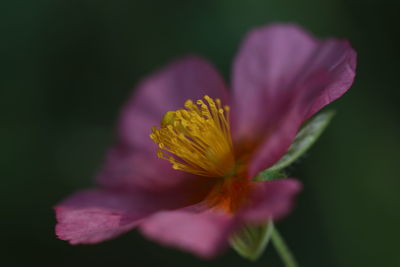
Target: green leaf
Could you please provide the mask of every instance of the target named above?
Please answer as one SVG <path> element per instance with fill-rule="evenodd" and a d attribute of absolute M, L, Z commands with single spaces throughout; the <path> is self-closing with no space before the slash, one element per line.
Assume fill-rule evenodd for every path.
<path fill-rule="evenodd" d="M 271 237 L 273 230 L 273 222 L 271 221 L 263 225 L 257 226 L 251 226 L 249 225 L 245 226 L 232 236 L 230 242 L 232 248 L 236 250 L 238 254 L 247 259 L 254 261 L 258 259 L 262 254 L 266 247 Z"/>
<path fill-rule="evenodd" d="M 278 162 L 268 169 L 260 172 L 257 176 L 252 179 L 255 181 L 262 181 L 283 178 L 282 170 L 287 167 L 295 161 L 315 143 L 329 123 L 335 114 L 334 111 L 327 111 L 319 114 L 315 116 L 306 122 L 297 135 L 294 141 L 286 153 Z"/>

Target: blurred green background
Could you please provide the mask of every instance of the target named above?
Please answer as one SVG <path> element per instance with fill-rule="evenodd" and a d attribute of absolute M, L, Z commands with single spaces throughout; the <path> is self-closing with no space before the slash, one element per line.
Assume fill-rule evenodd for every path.
<path fill-rule="evenodd" d="M 228 79 L 231 62 L 244 35 L 251 28 L 273 21 L 289 21 L 298 23 L 320 37 L 336 36 L 349 39 L 359 54 L 357 79 L 353 87 L 345 96 L 329 107 L 337 110 L 337 115 L 324 135 L 302 160 L 291 169 L 292 176 L 300 177 L 305 186 L 294 213 L 278 225 L 302 266 L 353 267 L 399 266 L 400 188 L 398 154 L 400 150 L 399 103 L 400 40 L 398 18 L 399 2 L 389 1 L 325 0 L 218 1 L 47 0 L 2 0 L 0 6 L 1 50 L 0 108 L 1 186 L 1 266 L 233 266 L 282 266 L 272 246 L 256 264 L 245 261 L 231 251 L 214 261 L 206 262 L 184 253 L 159 246 L 144 239 L 136 232 L 131 232 L 115 240 L 92 246 L 71 246 L 55 237 L 53 230 L 55 222 L 52 206 L 74 191 L 91 186 L 95 174 L 101 163 L 106 149 L 114 141 L 114 125 L 120 108 L 140 78 L 182 54 L 197 53 L 210 59 Z"/>

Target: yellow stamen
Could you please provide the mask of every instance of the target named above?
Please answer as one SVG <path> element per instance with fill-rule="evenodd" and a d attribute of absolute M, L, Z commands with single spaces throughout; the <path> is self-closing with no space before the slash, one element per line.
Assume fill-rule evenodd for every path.
<path fill-rule="evenodd" d="M 214 100 L 205 95 L 204 100 L 197 100 L 195 105 L 192 100 L 187 100 L 184 105 L 185 109 L 181 109 L 174 111 L 168 111 L 163 117 L 160 128 L 153 127 L 150 137 L 159 147 L 157 154 L 160 158 L 167 160 L 172 163 L 174 169 L 183 171 L 202 176 L 215 177 L 223 177 L 231 173 L 234 166 L 234 156 L 230 132 L 229 119 L 229 106 L 222 107 L 219 99 Z"/>

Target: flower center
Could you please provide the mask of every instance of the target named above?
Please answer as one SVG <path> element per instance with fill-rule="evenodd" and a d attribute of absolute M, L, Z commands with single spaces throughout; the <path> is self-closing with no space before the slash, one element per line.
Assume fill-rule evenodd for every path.
<path fill-rule="evenodd" d="M 214 100 L 207 96 L 204 96 L 204 100 L 197 100 L 195 105 L 192 100 L 187 100 L 184 105 L 185 109 L 179 109 L 175 111 L 170 111 L 165 114 L 162 120 L 160 128 L 154 127 L 152 129 L 151 139 L 159 146 L 157 153 L 158 157 L 170 161 L 174 169 L 183 171 L 197 175 L 211 177 L 222 177 L 231 176 L 234 171 L 235 161 L 230 131 L 229 120 L 229 106 L 222 107 L 220 99 Z"/>
<path fill-rule="evenodd" d="M 160 128 L 152 127 L 151 139 L 158 145 L 157 155 L 161 158 L 169 161 L 174 169 L 183 171 L 201 176 L 217 178 L 204 181 L 209 190 L 203 202 L 213 209 L 223 210 L 231 215 L 242 206 L 246 201 L 251 186 L 251 182 L 247 176 L 246 166 L 243 162 L 243 159 L 236 162 L 235 159 L 237 156 L 234 151 L 230 132 L 229 117 L 230 108 L 227 106 L 222 107 L 219 99 L 214 100 L 207 96 L 204 96 L 204 100 L 197 100 L 195 104 L 192 100 L 187 100 L 184 105 L 184 109 L 179 109 L 175 111 L 168 111 L 163 117 Z"/>

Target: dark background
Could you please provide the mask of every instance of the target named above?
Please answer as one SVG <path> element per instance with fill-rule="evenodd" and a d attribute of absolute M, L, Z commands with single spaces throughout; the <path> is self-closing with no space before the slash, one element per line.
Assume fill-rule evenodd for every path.
<path fill-rule="evenodd" d="M 197 53 L 209 58 L 228 79 L 230 66 L 240 41 L 249 29 L 273 21 L 289 21 L 298 23 L 320 37 L 336 36 L 349 39 L 359 54 L 357 80 L 346 96 L 329 107 L 337 110 L 337 115 L 321 139 L 290 172 L 302 180 L 305 186 L 294 213 L 278 225 L 302 266 L 353 267 L 399 266 L 400 187 L 398 154 L 400 150 L 399 97 L 400 45 L 398 21 L 400 6 L 393 1 L 320 0 L 304 1 L 293 0 L 255 1 L 199 1 L 65 0 L 6 1 L 0 2 L 0 75 L 1 209 L 0 226 L 1 236 L 0 265 L 5 266 L 274 266 L 281 266 L 272 246 L 258 263 L 249 263 L 231 251 L 212 262 L 202 261 L 188 254 L 162 247 L 146 240 L 134 231 L 112 241 L 90 246 L 71 246 L 55 237 L 53 230 L 55 222 L 52 206 L 74 191 L 91 186 L 95 172 L 99 168 L 106 149 L 114 141 L 114 126 L 119 110 L 140 78 L 182 54 Z"/>

